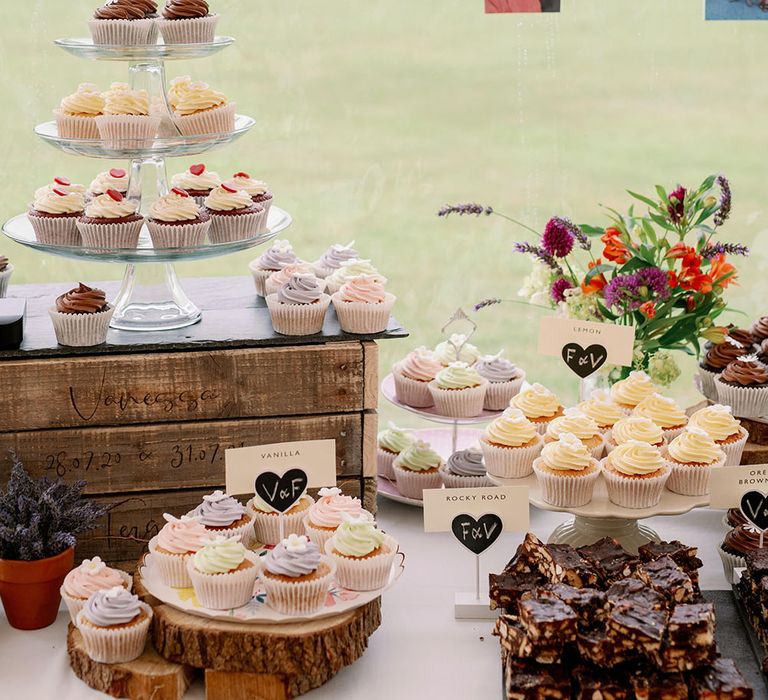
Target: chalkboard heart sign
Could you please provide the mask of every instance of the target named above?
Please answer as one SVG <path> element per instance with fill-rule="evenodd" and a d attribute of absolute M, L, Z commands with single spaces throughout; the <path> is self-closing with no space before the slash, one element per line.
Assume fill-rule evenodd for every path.
<path fill-rule="evenodd" d="M 562 358 L 569 368 L 581 378 L 585 378 L 598 370 L 605 362 L 607 358 L 607 349 L 603 346 L 599 344 L 593 344 L 585 348 L 576 342 L 572 342 L 565 345 L 562 350 Z"/>
<path fill-rule="evenodd" d="M 300 498 L 306 489 L 308 482 L 308 477 L 304 470 L 297 468 L 293 468 L 288 470 L 281 476 L 274 472 L 268 471 L 260 473 L 255 481 L 255 493 L 269 505 L 279 512 L 284 513 L 290 509 Z"/>
<path fill-rule="evenodd" d="M 499 537 L 503 529 L 502 519 L 497 514 L 486 514 L 477 519 L 468 514 L 459 514 L 452 519 L 452 532 L 459 542 L 475 554 L 479 555 L 491 546 Z"/>
<path fill-rule="evenodd" d="M 768 529 L 768 496 L 759 491 L 748 491 L 741 497 L 740 507 L 742 512 L 749 522 L 753 524 L 761 531 Z"/>

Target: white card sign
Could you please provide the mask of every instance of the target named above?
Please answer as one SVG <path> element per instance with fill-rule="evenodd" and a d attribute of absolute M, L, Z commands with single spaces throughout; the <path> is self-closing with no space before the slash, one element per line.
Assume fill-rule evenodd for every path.
<path fill-rule="evenodd" d="M 768 464 L 756 464 L 724 467 L 716 467 L 711 470 L 710 483 L 710 507 L 716 509 L 732 508 L 741 507 L 743 498 L 749 491 L 764 492 L 768 493 Z"/>
<path fill-rule="evenodd" d="M 454 522 L 457 516 L 466 516 L 468 527 L 459 527 L 460 531 L 465 532 L 471 537 L 472 524 L 477 532 L 478 522 L 482 522 L 483 516 L 494 515 L 500 519 L 504 531 L 523 532 L 528 531 L 529 517 L 528 486 L 511 486 L 505 487 L 431 489 L 423 491 L 424 503 L 424 527 L 426 532 L 453 532 L 462 543 L 466 545 L 456 533 Z M 488 537 L 493 537 L 497 531 L 488 529 Z"/>

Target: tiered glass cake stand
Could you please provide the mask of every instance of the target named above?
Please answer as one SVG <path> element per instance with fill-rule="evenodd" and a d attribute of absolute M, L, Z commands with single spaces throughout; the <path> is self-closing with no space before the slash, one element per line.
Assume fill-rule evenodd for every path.
<path fill-rule="evenodd" d="M 165 158 L 198 155 L 236 140 L 248 132 L 255 123 L 251 117 L 238 114 L 232 132 L 182 136 L 171 119 L 166 87 L 165 61 L 207 57 L 235 43 L 232 37 L 216 37 L 212 43 L 181 45 L 154 45 L 131 47 L 94 45 L 90 39 L 58 39 L 55 44 L 70 53 L 85 59 L 128 62 L 129 66 L 129 84 L 134 89 L 147 89 L 151 104 L 165 114 L 159 136 L 147 147 L 146 142 L 123 140 L 117 148 L 109 147 L 100 140 L 63 138 L 59 135 L 55 121 L 39 124 L 34 132 L 47 143 L 65 153 L 101 159 L 122 159 L 130 161 L 129 199 L 135 201 L 141 213 L 146 215 L 156 198 L 167 193 L 169 189 Z M 173 266 L 173 262 L 206 259 L 252 248 L 268 241 L 291 224 L 291 216 L 279 207 L 271 206 L 266 230 L 248 239 L 216 244 L 208 243 L 192 248 L 153 248 L 147 229 L 142 230 L 137 249 L 91 249 L 86 247 L 45 244 L 38 242 L 25 213 L 17 215 L 4 224 L 3 231 L 12 240 L 40 251 L 65 257 L 100 262 L 124 263 L 126 267 L 121 288 L 113 302 L 114 310 L 111 327 L 124 330 L 153 331 L 181 328 L 200 321 L 202 312 L 184 293 Z"/>

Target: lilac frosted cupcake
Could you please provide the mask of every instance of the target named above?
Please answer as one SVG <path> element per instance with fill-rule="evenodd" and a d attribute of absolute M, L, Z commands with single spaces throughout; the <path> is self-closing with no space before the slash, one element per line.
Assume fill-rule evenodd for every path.
<path fill-rule="evenodd" d="M 100 116 L 103 112 L 105 101 L 100 91 L 96 85 L 89 83 L 84 83 L 79 85 L 76 92 L 62 99 L 58 108 L 53 111 L 56 120 L 58 135 L 63 138 L 90 140 L 95 140 L 99 138 L 99 132 L 96 124 L 95 117 Z"/>
<path fill-rule="evenodd" d="M 447 488 L 469 488 L 488 487 L 493 485 L 487 476 L 482 450 L 477 447 L 471 447 L 454 452 L 440 469 L 440 474 L 443 484 Z"/>
<path fill-rule="evenodd" d="M 661 427 L 664 437 L 669 441 L 682 433 L 688 423 L 688 417 L 684 410 L 671 398 L 663 396 L 658 393 L 653 393 L 638 404 L 633 411 L 633 415 L 645 416 Z"/>
<path fill-rule="evenodd" d="M 147 225 L 154 248 L 184 248 L 202 246 L 211 224 L 210 217 L 199 209 L 195 201 L 186 191 L 174 187 L 169 193 L 160 197 L 152 204 L 147 221 Z"/>
<path fill-rule="evenodd" d="M 487 355 L 479 357 L 474 365 L 474 369 L 483 377 L 487 379 L 489 383 L 484 405 L 485 410 L 494 411 L 504 410 L 508 406 L 510 401 L 520 390 L 525 379 L 525 372 L 510 361 L 502 357 L 503 350 L 495 355 Z"/>
<path fill-rule="evenodd" d="M 253 178 L 246 172 L 241 171 L 234 174 L 231 181 L 236 185 L 247 192 L 251 197 L 253 202 L 257 204 L 263 208 L 265 213 L 263 230 L 266 230 L 266 226 L 269 213 L 273 200 L 273 195 L 265 182 Z"/>
<path fill-rule="evenodd" d="M 412 351 L 392 368 L 396 397 L 401 403 L 413 407 L 422 408 L 431 407 L 434 403 L 429 387 L 429 382 L 433 380 L 443 367 L 433 351 L 421 346 Z"/>
<path fill-rule="evenodd" d="M 278 333 L 291 336 L 305 336 L 320 333 L 322 329 L 331 298 L 323 292 L 323 282 L 311 274 L 293 274 L 289 280 L 274 294 L 267 295 L 266 300 L 274 330 Z"/>
<path fill-rule="evenodd" d="M 609 454 L 616 446 L 632 440 L 645 442 L 659 448 L 665 447 L 666 443 L 661 427 L 645 416 L 632 415 L 618 421 L 606 436 L 606 450 Z"/>
<path fill-rule="evenodd" d="M 725 465 L 726 454 L 703 429 L 695 427 L 688 427 L 685 431 L 671 441 L 663 453 L 667 464 L 672 471 L 666 486 L 670 491 L 683 495 L 691 496 L 706 495 L 709 491 L 709 482 L 712 468 Z"/>
<path fill-rule="evenodd" d="M 604 448 L 604 439 L 599 427 L 595 421 L 587 415 L 576 408 L 566 409 L 563 416 L 553 419 L 549 425 L 545 434 L 545 443 L 555 442 L 565 434 L 572 434 L 580 440 L 589 451 L 592 457 L 598 459 L 603 456 Z"/>
<path fill-rule="evenodd" d="M 34 230 L 36 239 L 42 243 L 67 246 L 80 246 L 82 241 L 77 224 L 79 218 L 83 215 L 85 207 L 85 201 L 82 193 L 64 188 L 55 187 L 51 189 L 41 188 L 36 194 L 27 216 Z"/>
<path fill-rule="evenodd" d="M 189 576 L 197 598 L 201 606 L 215 610 L 227 610 L 237 608 L 247 604 L 252 599 L 258 572 L 257 557 L 249 552 L 237 537 L 217 537 L 199 550 L 187 561 Z"/>
<path fill-rule="evenodd" d="M 396 300 L 394 295 L 386 291 L 384 285 L 376 275 L 359 275 L 344 283 L 340 289 L 330 296 L 342 331 L 354 334 L 375 334 L 384 332 L 387 328 L 391 311 Z"/>
<path fill-rule="evenodd" d="M 435 347 L 434 352 L 436 356 L 443 366 L 447 366 L 453 362 L 460 361 L 472 365 L 480 358 L 481 354 L 477 347 L 467 342 L 467 336 L 463 334 L 452 334 L 449 339 L 441 342 Z M 458 352 L 456 348 L 461 348 Z"/>
<path fill-rule="evenodd" d="M 539 383 L 534 384 L 522 390 L 509 401 L 509 407 L 520 409 L 528 420 L 534 423 L 539 433 L 544 435 L 551 420 L 564 415 L 564 408 L 556 394 Z"/>
<path fill-rule="evenodd" d="M 601 473 L 600 462 L 593 457 L 590 451 L 577 436 L 567 432 L 560 434 L 558 439 L 545 445 L 539 458 L 534 461 L 533 468 L 542 492 L 543 500 L 552 505 L 563 508 L 584 506 L 591 501 L 595 485 Z"/>
<path fill-rule="evenodd" d="M 602 460 L 603 473 L 610 501 L 620 506 L 633 509 L 643 509 L 653 507 L 659 503 L 671 471 L 658 448 L 646 442 L 631 440 L 620 445 Z"/>
<path fill-rule="evenodd" d="M 354 241 L 347 245 L 335 244 L 331 245 L 314 264 L 316 274 L 321 278 L 325 278 L 332 274 L 341 267 L 343 263 L 360 259 L 359 253 L 354 249 Z"/>
<path fill-rule="evenodd" d="M 115 190 L 110 189 L 107 193 L 97 196 L 86 205 L 84 212 L 77 220 L 77 227 L 82 238 L 82 243 L 85 247 L 108 250 L 117 249 L 133 249 L 137 247 L 144 217 L 137 212 L 136 204 Z"/>
<path fill-rule="evenodd" d="M 657 391 L 657 387 L 653 383 L 647 373 L 640 371 L 632 371 L 627 378 L 616 382 L 611 388 L 611 398 L 621 407 L 627 410 L 633 410 L 641 401 Z"/>
<path fill-rule="evenodd" d="M 187 515 L 199 520 L 211 536 L 221 535 L 228 538 L 237 537 L 247 546 L 252 541 L 254 534 L 252 517 L 246 512 L 246 508 L 236 499 L 220 490 L 215 490 L 212 494 L 204 496 L 202 503 Z"/>
<path fill-rule="evenodd" d="M 388 428 L 379 432 L 377 438 L 377 471 L 378 475 L 390 480 L 394 480 L 395 476 L 392 466 L 394 461 L 400 453 L 415 441 L 411 433 L 397 427 L 394 423 L 390 422 Z"/>
<path fill-rule="evenodd" d="M 159 572 L 161 580 L 168 586 L 176 588 L 185 588 L 192 585 L 188 573 L 187 565 L 189 558 L 211 540 L 211 534 L 205 527 L 198 518 L 186 516 L 177 518 L 165 512 L 163 516 L 166 523 L 155 538 L 150 541 L 149 548 Z"/>
<path fill-rule="evenodd" d="M 542 451 L 543 439 L 537 430 L 537 426 L 527 419 L 522 410 L 510 408 L 487 426 L 480 440 L 480 444 L 488 474 L 505 479 L 524 478 L 533 472 L 533 463 Z"/>
<path fill-rule="evenodd" d="M 611 399 L 609 391 L 600 389 L 592 392 L 589 398 L 578 404 L 576 408 L 590 417 L 596 422 L 601 431 L 605 434 L 620 420 L 627 416 L 627 412 Z"/>
<path fill-rule="evenodd" d="M 280 288 L 290 280 L 294 274 L 310 275 L 316 277 L 314 268 L 310 263 L 300 262 L 285 267 L 281 270 L 271 273 L 267 278 L 265 285 L 265 298 L 272 294 L 276 294 Z M 325 282 L 321 281 L 320 286 L 323 291 L 325 290 Z"/>
<path fill-rule="evenodd" d="M 253 276 L 257 294 L 263 297 L 266 295 L 265 284 L 268 277 L 273 273 L 279 271 L 288 266 L 298 264 L 302 262 L 295 253 L 293 248 L 289 241 L 285 240 L 277 240 L 272 243 L 270 248 L 249 264 L 249 268 Z"/>
<path fill-rule="evenodd" d="M 688 425 L 704 430 L 726 454 L 725 466 L 736 466 L 740 464 L 743 451 L 749 435 L 747 430 L 734 418 L 730 407 L 722 404 L 716 404 L 700 409 L 691 415 Z"/>
<path fill-rule="evenodd" d="M 768 367 L 757 359 L 757 355 L 746 355 L 738 358 L 730 363 L 716 379 L 715 384 L 719 402 L 731 406 L 734 415 L 746 418 L 759 418 L 768 414 Z"/>
<path fill-rule="evenodd" d="M 416 440 L 406 447 L 395 459 L 392 466 L 398 489 L 403 496 L 414 499 L 423 500 L 423 490 L 428 489 L 440 488 L 442 483 L 439 471 L 443 465 L 443 461 L 439 454 L 431 448 L 430 444 L 421 440 Z"/>
<path fill-rule="evenodd" d="M 253 203 L 248 193 L 229 183 L 223 183 L 218 186 L 206 197 L 203 210 L 211 219 L 209 237 L 212 243 L 222 243 L 248 239 L 257 236 L 261 229 L 261 225 L 264 214 L 263 208 Z"/>

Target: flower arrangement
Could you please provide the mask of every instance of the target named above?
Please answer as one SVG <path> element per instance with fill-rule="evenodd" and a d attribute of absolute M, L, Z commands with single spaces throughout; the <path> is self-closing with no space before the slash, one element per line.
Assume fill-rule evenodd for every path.
<path fill-rule="evenodd" d="M 557 308 L 563 315 L 578 319 L 635 326 L 635 349 L 633 367 L 614 371 L 612 380 L 626 376 L 631 369 L 645 369 L 657 384 L 668 385 L 681 374 L 671 351 L 699 355 L 702 339 L 722 343 L 726 329 L 714 323 L 727 307 L 723 292 L 737 281 L 737 270 L 728 257 L 750 253 L 745 245 L 721 242 L 715 238 L 731 213 L 731 192 L 728 180 L 722 175 L 708 177 L 696 190 L 679 185 L 670 191 L 656 185 L 654 198 L 628 191 L 634 201 L 625 214 L 606 206 L 610 224 L 606 227 L 579 225 L 557 215 L 549 220 L 541 233 L 489 207 L 466 203 L 442 208 L 438 215 L 498 215 L 536 234 L 538 241 L 514 243 L 514 251 L 531 256 L 534 265 L 519 294 L 532 303 Z M 475 306 L 476 310 L 500 303 L 502 299 L 486 299 Z M 602 252 L 595 257 L 595 238 L 602 244 Z M 638 201 L 647 211 L 638 213 Z"/>

